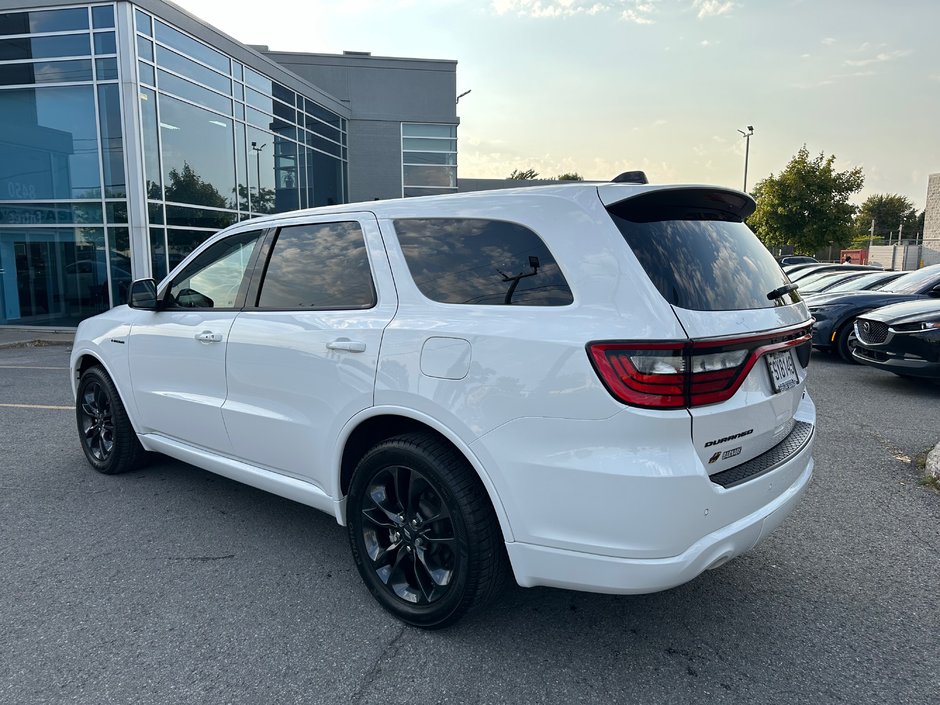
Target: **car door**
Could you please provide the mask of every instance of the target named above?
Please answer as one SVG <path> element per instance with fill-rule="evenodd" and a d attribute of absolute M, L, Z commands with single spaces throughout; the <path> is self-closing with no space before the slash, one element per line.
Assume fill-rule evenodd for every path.
<path fill-rule="evenodd" d="M 221 407 L 226 397 L 225 352 L 230 329 L 245 299 L 251 261 L 264 233 L 258 229 L 234 234 L 209 246 L 186 265 L 165 288 L 160 311 L 144 312 L 133 326 L 128 341 L 128 356 L 135 400 L 139 412 L 140 432 L 158 434 L 216 452 L 231 453 L 231 445 L 222 420 Z"/>
<path fill-rule="evenodd" d="M 349 418 L 373 404 L 374 384 L 382 333 L 396 312 L 397 302 L 388 261 L 375 217 L 369 212 L 293 221 L 279 228 L 264 261 L 257 264 L 262 276 L 252 283 L 246 308 L 236 318 L 229 335 L 227 354 L 228 395 L 222 413 L 236 456 L 252 464 L 310 482 L 332 495 L 331 474 L 335 441 Z"/>

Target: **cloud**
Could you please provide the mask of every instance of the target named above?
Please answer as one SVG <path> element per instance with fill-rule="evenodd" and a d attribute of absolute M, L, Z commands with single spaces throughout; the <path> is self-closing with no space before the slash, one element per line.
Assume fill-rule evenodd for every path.
<path fill-rule="evenodd" d="M 698 19 L 729 14 L 736 5 L 732 0 L 693 0 L 693 9 L 697 11 Z"/>
<path fill-rule="evenodd" d="M 831 37 L 826 37 L 821 40 L 821 44 L 828 46 L 834 45 L 837 41 L 835 38 Z"/>
<path fill-rule="evenodd" d="M 803 53 L 800 58 L 803 59 L 808 59 L 812 58 L 812 55 L 808 53 Z"/>
<path fill-rule="evenodd" d="M 897 50 L 886 52 L 880 52 L 873 57 L 855 60 L 849 59 L 843 63 L 848 66 L 859 67 L 890 61 L 907 56 L 913 53 L 913 50 Z"/>
<path fill-rule="evenodd" d="M 581 15 L 593 16 L 611 12 L 619 11 L 621 20 L 637 24 L 652 24 L 657 5 L 651 0 L 491 0 L 490 6 L 497 15 L 513 15 L 534 18 L 560 18 Z"/>
<path fill-rule="evenodd" d="M 700 42 L 700 46 L 704 48 L 705 48 L 719 44 L 720 42 L 716 41 L 704 40 Z"/>

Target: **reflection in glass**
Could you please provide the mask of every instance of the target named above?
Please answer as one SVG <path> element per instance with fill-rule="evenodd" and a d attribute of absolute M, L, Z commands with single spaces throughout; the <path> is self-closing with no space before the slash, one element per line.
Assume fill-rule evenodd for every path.
<path fill-rule="evenodd" d="M 259 307 L 281 309 L 363 309 L 375 305 L 375 294 L 363 234 L 357 222 L 306 225 L 282 228 L 277 236 L 267 268 L 258 303 Z"/>
<path fill-rule="evenodd" d="M 167 253 L 165 232 L 163 228 L 155 228 L 151 227 L 149 230 L 150 236 L 150 244 L 152 276 L 158 283 L 165 277 L 168 271 L 167 266 Z"/>
<path fill-rule="evenodd" d="M 116 58 L 106 58 L 102 59 L 95 59 L 97 79 L 101 81 L 108 80 L 116 80 L 118 76 L 117 62 Z"/>
<path fill-rule="evenodd" d="M 231 120 L 192 105 L 160 95 L 160 132 L 166 201 L 234 209 L 234 198 L 236 186 L 234 163 L 234 142 Z"/>
<path fill-rule="evenodd" d="M 94 38 L 95 54 L 116 54 L 116 41 L 114 32 L 99 32 L 94 34 Z"/>
<path fill-rule="evenodd" d="M 552 254 L 536 234 L 523 226 L 503 221 L 455 218 L 451 219 L 407 219 L 394 221 L 396 233 L 413 279 L 422 294 L 435 301 L 456 304 L 555 306 L 567 305 L 573 302 L 572 293 Z"/>
<path fill-rule="evenodd" d="M 456 125 L 419 123 L 402 123 L 402 135 L 406 137 L 425 137 L 456 138 Z"/>
<path fill-rule="evenodd" d="M 238 209 L 245 212 L 249 211 L 249 177 L 246 140 L 246 128 L 244 124 L 239 123 L 235 123 L 235 151 L 237 182 L 237 205 Z"/>
<path fill-rule="evenodd" d="M 97 6 L 92 8 L 92 17 L 93 27 L 97 29 L 111 28 L 115 27 L 114 18 L 113 6 L 108 5 L 106 6 Z"/>
<path fill-rule="evenodd" d="M 456 167 L 442 166 L 420 166 L 404 165 L 403 170 L 404 183 L 410 186 L 426 186 L 442 188 L 456 188 Z"/>
<path fill-rule="evenodd" d="M 159 135 L 156 102 L 156 93 L 150 89 L 141 87 L 139 94 L 139 100 L 142 128 L 146 189 L 148 198 L 155 199 L 162 199 L 162 182 L 159 158 Z"/>
<path fill-rule="evenodd" d="M 108 228 L 109 261 L 110 265 L 112 306 L 126 304 L 130 285 L 132 281 L 131 268 L 131 258 L 129 228 L 116 228 Z"/>
<path fill-rule="evenodd" d="M 167 225 L 200 228 L 211 228 L 215 230 L 219 230 L 237 221 L 237 214 L 229 211 L 220 211 L 201 208 L 192 208 L 184 206 L 166 205 L 166 221 Z"/>
<path fill-rule="evenodd" d="M 137 39 L 138 57 L 151 62 L 154 60 L 154 53 L 153 44 L 150 40 L 138 35 Z"/>
<path fill-rule="evenodd" d="M 140 82 L 152 86 L 156 85 L 156 77 L 155 70 L 151 65 L 141 61 L 138 65 L 139 78 Z"/>
<path fill-rule="evenodd" d="M 85 81 L 92 81 L 92 71 L 91 60 L 83 59 L 67 61 L 42 61 L 38 62 L 0 65 L 0 85 L 21 85 L 39 83 L 61 83 Z"/>
<path fill-rule="evenodd" d="M 119 202 L 111 202 L 106 204 L 106 212 L 107 222 L 110 224 L 123 224 L 128 223 L 128 214 L 126 202 L 123 201 Z"/>
<path fill-rule="evenodd" d="M 232 308 L 237 304 L 242 284 L 254 249 L 263 231 L 255 230 L 234 235 L 214 244 L 194 259 L 175 277 L 168 293 L 168 299 L 172 306 L 197 308 Z M 173 237 L 173 231 L 169 231 L 169 237 Z"/>
<path fill-rule="evenodd" d="M 0 199 L 19 200 L 51 198 L 61 199 L 101 197 L 94 87 L 87 85 L 0 90 L 0 133 L 5 137 L 0 143 Z"/>
<path fill-rule="evenodd" d="M 0 35 L 24 34 L 88 29 L 88 16 L 85 7 L 76 9 L 70 9 L 0 14 Z"/>
<path fill-rule="evenodd" d="M 231 83 L 230 79 L 175 52 L 159 45 L 156 51 L 156 61 L 158 65 L 179 74 L 227 94 L 231 92 Z"/>
<path fill-rule="evenodd" d="M 226 74 L 230 74 L 230 62 L 227 56 L 190 37 L 156 19 L 155 39 L 182 52 Z"/>
<path fill-rule="evenodd" d="M 190 253 L 215 233 L 211 231 L 189 230 L 167 228 L 167 248 L 169 268 L 173 269 Z"/>
<path fill-rule="evenodd" d="M 0 60 L 19 60 L 45 58 L 81 56 L 91 55 L 89 34 L 69 35 L 10 39 L 0 40 Z"/>
<path fill-rule="evenodd" d="M 135 12 L 135 24 L 137 31 L 142 33 L 148 36 L 152 36 L 151 17 L 138 9 Z"/>
<path fill-rule="evenodd" d="M 123 139 L 121 129 L 121 116 L 119 94 L 119 88 L 117 84 L 107 84 L 98 86 L 99 108 L 99 119 L 101 130 L 102 157 L 105 192 L 105 197 L 124 197 L 126 192 L 124 165 Z"/>
<path fill-rule="evenodd" d="M 159 87 L 161 91 L 166 91 L 230 116 L 232 109 L 232 104 L 231 100 L 196 84 L 162 70 L 158 70 Z"/>
<path fill-rule="evenodd" d="M 343 202 L 342 189 L 342 178 L 343 166 L 340 160 L 322 154 L 318 152 L 312 152 L 312 162 L 308 167 L 308 177 L 312 183 L 314 192 L 312 202 L 308 204 L 312 206 L 335 205 Z"/>
<path fill-rule="evenodd" d="M 274 146 L 274 135 L 249 127 L 248 132 L 248 151 L 250 198 L 251 212 L 260 214 L 276 212 L 275 203 Z"/>

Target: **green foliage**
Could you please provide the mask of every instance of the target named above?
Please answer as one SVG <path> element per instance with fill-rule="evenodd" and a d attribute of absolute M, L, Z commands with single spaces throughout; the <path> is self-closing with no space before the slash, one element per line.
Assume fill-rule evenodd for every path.
<path fill-rule="evenodd" d="M 514 180 L 529 180 L 536 179 L 539 175 L 539 173 L 533 169 L 528 169 L 523 171 L 515 170 L 510 174 L 508 178 Z"/>
<path fill-rule="evenodd" d="M 871 232 L 872 219 L 875 223 L 874 234 L 875 238 L 896 238 L 900 227 L 903 223 L 903 234 L 909 238 L 914 238 L 918 232 L 918 215 L 911 201 L 906 197 L 895 194 L 876 194 L 869 197 L 863 202 L 855 219 L 855 229 L 857 237 L 867 240 Z"/>
<path fill-rule="evenodd" d="M 823 152 L 811 159 L 805 144 L 777 177 L 772 174 L 758 183 L 753 193 L 757 203 L 757 210 L 748 220 L 748 224 L 768 247 L 792 246 L 799 254 L 811 254 L 831 243 L 841 247 L 850 242 L 854 233 L 853 217 L 857 208 L 848 200 L 863 187 L 864 177 L 859 167 L 842 172 L 834 170 L 835 155 L 825 156 Z"/>
<path fill-rule="evenodd" d="M 555 180 L 562 181 L 575 181 L 580 182 L 585 180 L 581 175 L 576 172 L 567 172 L 557 176 Z"/>

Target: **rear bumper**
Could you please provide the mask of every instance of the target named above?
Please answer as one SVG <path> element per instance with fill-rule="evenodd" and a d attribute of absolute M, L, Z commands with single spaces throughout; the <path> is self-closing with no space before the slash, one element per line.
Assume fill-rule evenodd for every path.
<path fill-rule="evenodd" d="M 518 583 L 526 588 L 540 585 L 585 591 L 615 594 L 640 594 L 665 590 L 688 582 L 706 570 L 717 567 L 734 557 L 747 552 L 779 526 L 794 508 L 811 480 L 814 464 L 811 457 L 797 480 L 773 501 L 735 522 L 703 537 L 680 555 L 658 559 L 639 559 L 619 558 L 521 543 L 506 544 Z"/>

